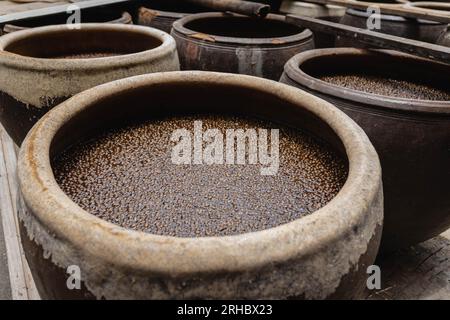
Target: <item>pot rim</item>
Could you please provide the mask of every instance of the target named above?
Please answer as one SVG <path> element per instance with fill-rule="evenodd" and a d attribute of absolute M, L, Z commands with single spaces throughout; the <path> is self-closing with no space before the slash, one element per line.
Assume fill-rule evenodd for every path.
<path fill-rule="evenodd" d="M 92 70 L 101 70 L 129 66 L 142 63 L 148 61 L 149 55 L 154 59 L 163 58 L 168 52 L 176 47 L 175 40 L 168 34 L 163 31 L 154 28 L 134 25 L 107 23 L 81 23 L 81 29 L 68 29 L 66 25 L 55 25 L 32 28 L 11 33 L 0 37 L 0 65 L 5 65 L 22 70 L 57 71 L 79 70 L 78 71 L 91 69 Z M 139 33 L 160 40 L 161 44 L 154 48 L 138 52 L 108 57 L 67 59 L 55 58 L 41 58 L 25 56 L 6 51 L 5 48 L 16 41 L 48 33 L 64 31 L 68 33 L 75 32 L 82 30 L 94 30 L 100 33 L 106 31 Z"/>
<path fill-rule="evenodd" d="M 228 17 L 246 17 L 239 14 L 224 12 L 207 12 L 205 13 L 190 14 L 174 22 L 172 26 L 172 32 L 175 32 L 189 38 L 207 41 L 213 43 L 221 43 L 235 45 L 233 44 L 246 45 L 269 45 L 273 46 L 286 45 L 299 42 L 303 42 L 313 36 L 312 32 L 306 28 L 302 31 L 296 34 L 284 37 L 262 38 L 253 38 L 220 36 L 216 35 L 208 34 L 186 28 L 185 25 L 193 21 L 207 18 Z M 291 24 L 285 21 L 285 15 L 270 14 L 264 19 L 278 21 L 288 24 Z M 247 17 L 248 19 L 252 19 L 254 18 Z"/>
<path fill-rule="evenodd" d="M 408 54 L 390 50 L 372 50 L 353 48 L 327 48 L 323 49 L 315 49 L 300 53 L 291 58 L 285 65 L 284 70 L 286 76 L 292 80 L 312 90 L 343 99 L 371 105 L 389 110 L 399 110 L 411 112 L 446 114 L 450 114 L 450 101 L 436 100 L 424 100 L 385 96 L 346 88 L 321 80 L 310 75 L 303 71 L 300 67 L 304 62 L 317 58 L 330 56 L 349 55 L 369 55 L 380 54 L 420 61 L 445 65 L 445 64 L 429 60 L 416 57 Z"/>
<path fill-rule="evenodd" d="M 95 87 L 73 97 L 51 110 L 32 128 L 22 145 L 18 161 L 18 176 L 23 198 L 34 218 L 52 235 L 67 242 L 82 253 L 121 267 L 176 275 L 201 272 L 241 271 L 266 266 L 278 261 L 288 261 L 294 257 L 310 255 L 324 247 L 346 238 L 353 229 L 365 224 L 371 212 L 367 208 L 377 196 L 381 187 L 381 168 L 377 154 L 366 135 L 358 125 L 346 115 L 329 103 L 305 92 L 277 82 L 249 76 L 199 71 L 178 71 L 143 75 L 122 79 Z M 339 193 L 322 208 L 309 215 L 273 228 L 230 236 L 186 238 L 156 235 L 127 229 L 98 218 L 79 207 L 60 189 L 53 175 L 49 157 L 50 145 L 55 134 L 64 123 L 107 96 L 154 84 L 177 82 L 177 83 L 240 86 L 252 91 L 264 91 L 307 110 L 326 122 L 341 140 L 345 148 L 349 164 L 348 178 Z"/>

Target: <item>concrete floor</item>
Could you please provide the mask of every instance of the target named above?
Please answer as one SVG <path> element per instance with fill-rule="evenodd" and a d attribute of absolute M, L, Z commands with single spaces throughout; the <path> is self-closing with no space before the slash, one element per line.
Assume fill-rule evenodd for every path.
<path fill-rule="evenodd" d="M 0 216 L 0 300 L 12 299 L 11 298 L 11 292 L 9 276 L 8 268 L 7 264 L 6 249 L 5 244 L 2 224 L 1 219 L 1 213 Z"/>

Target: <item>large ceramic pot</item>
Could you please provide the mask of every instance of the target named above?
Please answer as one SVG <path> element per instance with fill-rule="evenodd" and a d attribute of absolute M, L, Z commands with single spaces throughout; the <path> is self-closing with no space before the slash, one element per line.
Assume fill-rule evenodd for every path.
<path fill-rule="evenodd" d="M 46 112 L 59 103 L 75 94 L 99 84 L 134 75 L 152 72 L 179 70 L 179 65 L 175 42 L 168 34 L 158 30 L 140 26 L 104 24 L 83 24 L 81 29 L 68 29 L 66 25 L 35 28 L 11 33 L 0 38 L 0 119 L 7 132 L 13 139 L 19 145 L 33 124 Z"/>
<path fill-rule="evenodd" d="M 437 44 L 444 46 L 450 47 L 450 25 L 440 36 L 437 41 Z"/>
<path fill-rule="evenodd" d="M 66 24 L 67 20 L 67 17 L 59 16 L 48 16 L 46 17 L 19 22 L 12 24 L 5 24 L 2 31 L 3 34 L 6 34 L 30 28 L 52 25 Z M 80 15 L 81 19 L 80 23 L 103 23 L 126 24 L 131 24 L 133 23 L 131 15 L 127 12 L 117 13 L 108 12 L 104 13 L 93 12 L 91 13 L 85 13 Z"/>
<path fill-rule="evenodd" d="M 227 72 L 251 75 L 275 80 L 279 79 L 285 62 L 296 53 L 314 48 L 313 38 L 311 31 L 286 22 L 284 16 L 270 15 L 264 19 L 252 18 L 239 15 L 223 13 L 201 13 L 188 16 L 175 22 L 171 34 L 176 40 L 182 70 L 195 70 Z"/>
<path fill-rule="evenodd" d="M 412 2 L 407 5 L 410 6 L 417 7 L 419 8 L 431 10 L 437 10 L 442 12 L 440 13 L 445 13 L 449 14 L 450 12 L 450 3 L 447 1 L 443 1 L 439 2 L 435 1 L 430 2 L 422 1 L 418 1 L 416 2 Z M 442 31 L 442 33 L 441 33 L 436 41 L 437 44 L 445 46 L 450 47 L 450 27 L 448 26 L 447 25 L 447 29 Z"/>
<path fill-rule="evenodd" d="M 297 55 L 287 63 L 281 81 L 307 91 L 334 104 L 350 116 L 365 130 L 379 154 L 382 166 L 385 198 L 385 221 L 382 246 L 385 251 L 403 247 L 426 240 L 443 232 L 450 226 L 450 190 L 448 182 L 450 178 L 449 163 L 450 129 L 450 102 L 448 98 L 448 80 L 450 73 L 450 66 L 391 51 L 368 51 L 350 48 L 314 50 Z M 417 90 L 425 90 L 429 96 L 411 96 L 401 97 L 402 93 L 416 95 Z M 350 78 L 336 79 L 337 83 L 330 82 L 329 76 L 350 76 Z M 402 81 L 407 81 L 410 85 L 403 87 Z M 439 92 L 447 92 L 442 96 L 434 96 Z M 359 84 L 365 84 L 364 90 L 360 88 Z M 384 92 L 373 91 L 389 88 Z M 373 77 L 386 80 L 375 81 Z"/>
<path fill-rule="evenodd" d="M 408 19 L 400 16 L 381 14 L 380 29 L 372 30 L 379 32 L 401 37 L 427 42 L 435 43 L 440 34 L 445 30 L 447 25 L 443 23 L 421 20 Z M 351 26 L 364 29 L 368 29 L 367 24 L 368 19 L 371 17 L 372 13 L 361 10 L 353 9 L 348 9 L 342 18 L 340 23 Z M 354 40 L 338 36 L 336 42 L 336 46 L 341 47 L 355 47 L 355 44 Z M 403 1 L 387 0 L 378 2 L 383 3 L 398 3 L 399 6 L 409 4 L 400 4 L 405 2 Z M 356 44 L 359 47 L 365 47 L 365 45 L 360 45 Z"/>
<path fill-rule="evenodd" d="M 301 298 L 312 299 L 335 298 L 356 298 L 365 287 L 368 266 L 374 262 L 379 243 L 383 216 L 381 170 L 377 155 L 366 135 L 350 118 L 327 102 L 297 89 L 265 79 L 239 75 L 191 71 L 144 75 L 116 81 L 83 92 L 50 111 L 31 130 L 21 148 L 18 164 L 18 173 L 25 210 L 20 210 L 20 216 L 23 246 L 40 294 L 45 298 L 167 299 L 194 298 Z M 69 146 L 91 138 L 94 134 L 112 127 L 121 127 L 130 121 L 180 114 L 233 114 L 268 119 L 317 136 L 347 159 L 349 169 L 346 182 L 334 198 L 315 212 L 275 227 L 227 236 L 197 237 L 168 236 L 131 230 L 101 219 L 84 210 L 63 192 L 55 180 L 51 160 Z M 82 290 L 67 290 L 67 267 L 73 265 L 80 267 Z M 201 188 L 194 182 L 191 188 Z"/>

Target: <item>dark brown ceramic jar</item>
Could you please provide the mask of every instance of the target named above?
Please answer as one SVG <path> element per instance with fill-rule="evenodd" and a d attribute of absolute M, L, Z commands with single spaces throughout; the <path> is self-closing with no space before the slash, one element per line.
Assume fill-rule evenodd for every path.
<path fill-rule="evenodd" d="M 449 164 L 450 128 L 450 107 L 448 81 L 450 74 L 450 66 L 391 51 L 368 51 L 350 48 L 314 50 L 297 55 L 286 64 L 281 82 L 303 89 L 334 104 L 350 116 L 365 130 L 380 156 L 382 166 L 385 197 L 385 222 L 383 234 L 382 245 L 385 250 L 391 250 L 423 241 L 435 236 L 446 230 L 450 225 L 450 190 L 448 182 L 450 178 Z"/>
<path fill-rule="evenodd" d="M 171 34 L 176 39 L 180 59 L 181 70 L 188 70 L 217 71 L 251 75 L 275 80 L 279 79 L 285 62 L 296 53 L 314 48 L 313 38 L 311 31 L 286 22 L 284 16 L 270 15 L 266 19 L 261 19 L 226 13 L 201 13 L 188 16 L 175 22 Z"/>
<path fill-rule="evenodd" d="M 441 2 L 433 1 L 415 1 L 417 2 L 412 2 L 407 5 L 410 6 L 417 7 L 419 8 L 431 10 L 437 10 L 442 12 L 443 13 L 450 13 L 450 3 L 447 1 L 439 1 Z M 446 30 L 445 30 L 441 33 L 436 41 L 437 44 L 445 46 L 450 47 L 450 28 L 448 25 Z"/>
<path fill-rule="evenodd" d="M 380 24 L 381 29 L 375 31 L 402 37 L 426 42 L 435 43 L 440 34 L 445 30 L 447 25 L 443 23 L 421 20 L 408 19 L 399 16 L 382 14 Z M 372 13 L 356 9 L 348 9 L 342 18 L 340 23 L 358 28 L 367 29 L 367 21 Z M 351 39 L 347 39 L 339 36 L 336 41 L 336 46 L 341 47 L 355 47 L 355 42 Z M 386 3 L 402 5 L 407 5 L 406 1 L 386 0 L 384 1 L 379 1 L 379 3 Z M 364 47 L 364 45 L 356 45 L 359 47 Z"/>

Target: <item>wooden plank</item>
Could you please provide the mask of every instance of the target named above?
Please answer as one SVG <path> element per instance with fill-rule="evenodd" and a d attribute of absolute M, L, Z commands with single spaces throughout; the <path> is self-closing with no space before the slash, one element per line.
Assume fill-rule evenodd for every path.
<path fill-rule="evenodd" d="M 6 250 L 12 293 L 12 298 L 15 300 L 28 300 L 28 294 L 25 277 L 23 269 L 22 258 L 20 252 L 19 238 L 16 229 L 16 225 L 14 217 L 14 208 L 12 198 L 10 191 L 3 147 L 3 142 L 0 151 L 0 202 L 0 211 L 2 215 L 2 221 L 5 240 Z"/>
<path fill-rule="evenodd" d="M 0 149 L 0 196 L 1 202 L 0 207 L 4 232 L 12 294 L 12 298 L 18 300 L 25 300 L 29 299 L 36 300 L 40 299 L 21 245 L 19 227 L 19 223 L 17 215 L 18 185 L 16 174 L 16 156 L 17 148 L 0 125 L 0 140 L 1 144 Z"/>
<path fill-rule="evenodd" d="M 450 48 L 434 44 L 404 38 L 354 27 L 340 24 L 318 19 L 303 16 L 287 15 L 286 21 L 320 32 L 343 36 L 368 45 L 374 47 L 397 50 L 422 57 L 437 60 L 446 63 L 450 63 Z"/>
<path fill-rule="evenodd" d="M 51 6 L 43 8 L 21 12 L 12 13 L 0 16 L 0 25 L 8 23 L 12 23 L 17 21 L 40 17 L 47 16 L 62 14 L 66 14 L 68 5 L 75 5 L 79 7 L 81 11 L 98 7 L 106 7 L 120 5 L 124 6 L 127 5 L 131 5 L 139 2 L 142 0 L 92 0 L 90 1 L 83 1 L 74 3 L 59 5 Z"/>
<path fill-rule="evenodd" d="M 445 23 L 450 23 L 450 14 L 442 11 L 428 10 L 421 8 L 408 6 L 404 6 L 396 4 L 388 4 L 378 3 L 350 0 L 303 0 L 307 2 L 319 4 L 330 4 L 342 6 L 344 7 L 358 9 L 366 11 L 368 7 L 378 7 L 383 14 L 402 16 L 407 18 L 420 19 Z"/>
<path fill-rule="evenodd" d="M 2 127 L 2 141 L 5 157 L 6 168 L 8 175 L 8 180 L 9 184 L 10 192 L 12 196 L 14 209 L 14 213 L 17 213 L 19 209 L 17 205 L 18 201 L 21 200 L 18 194 L 19 190 L 16 172 L 17 162 L 17 157 L 19 150 L 18 146 L 13 142 L 7 134 L 5 130 Z M 24 271 L 25 279 L 28 295 L 28 300 L 40 300 L 40 297 L 36 287 L 27 261 L 21 245 L 19 226 L 19 219 L 17 214 L 14 214 L 15 221 L 16 225 L 16 231 L 18 236 L 20 248 L 20 252 L 22 260 L 22 266 Z"/>
<path fill-rule="evenodd" d="M 32 10 L 51 6 L 65 4 L 63 3 L 68 3 L 71 1 L 67 0 L 61 0 L 57 2 L 51 3 L 39 1 L 36 1 L 28 3 L 19 3 L 14 1 L 8 0 L 0 0 L 0 15 L 11 14 L 15 12 L 20 12 Z"/>

